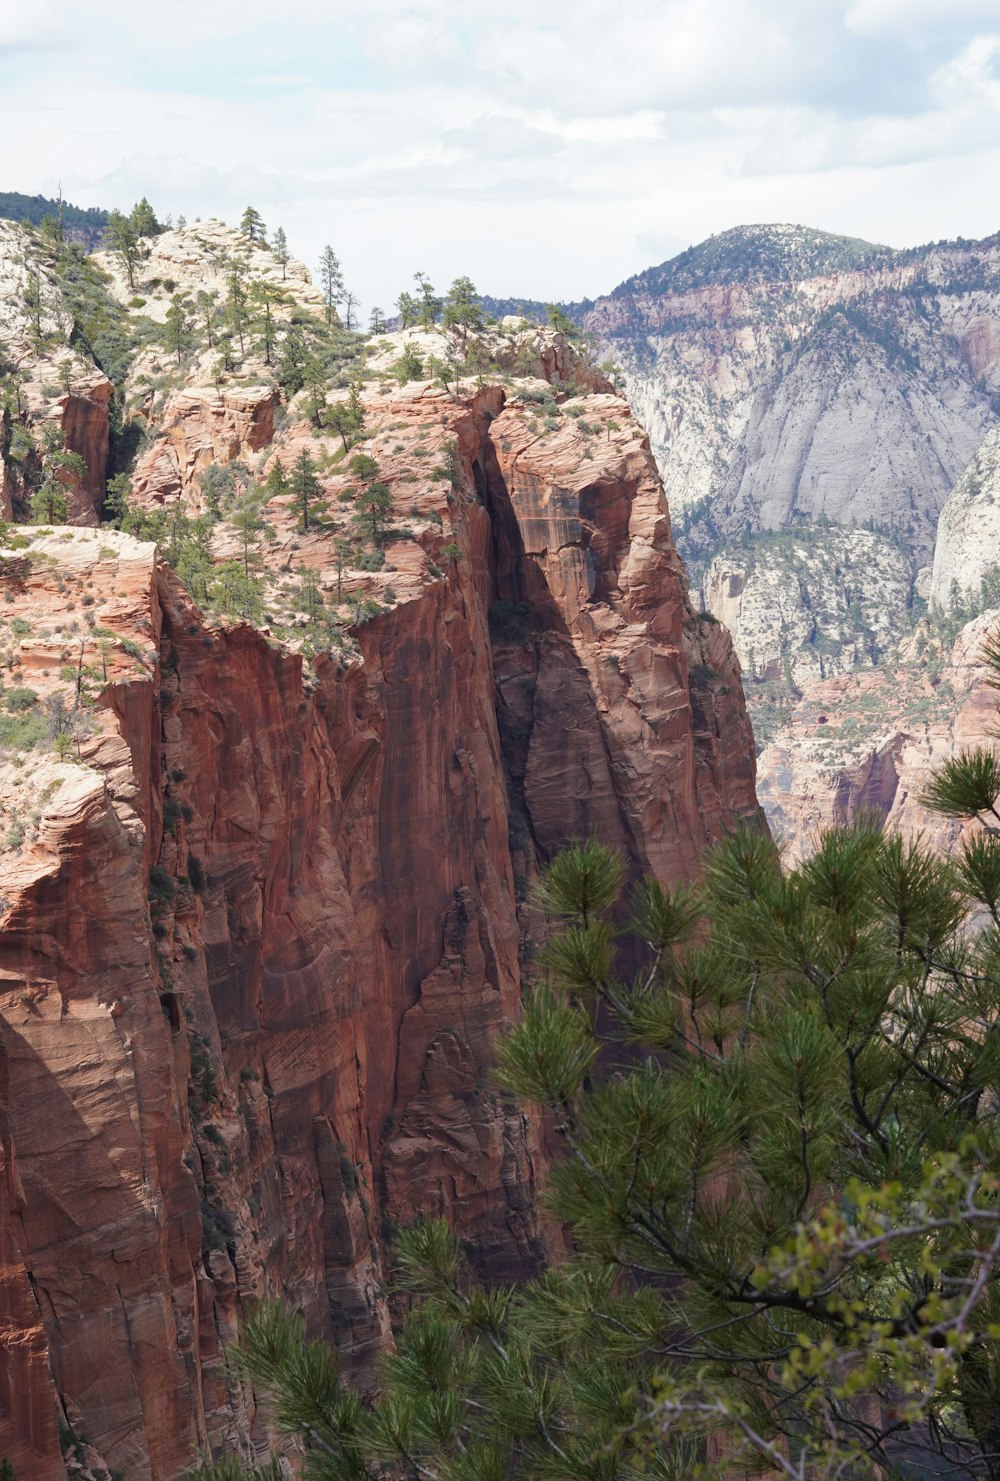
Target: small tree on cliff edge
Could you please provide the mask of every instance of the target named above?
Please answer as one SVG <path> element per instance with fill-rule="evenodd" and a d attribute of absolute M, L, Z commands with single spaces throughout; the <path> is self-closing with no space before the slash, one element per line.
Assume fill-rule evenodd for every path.
<path fill-rule="evenodd" d="M 623 861 L 595 841 L 566 850 L 545 873 L 537 897 L 558 928 L 538 960 L 543 978 L 499 1052 L 498 1082 L 509 1094 L 544 1105 L 566 1150 L 550 1175 L 549 1208 L 573 1233 L 574 1255 L 523 1289 L 481 1285 L 464 1265 L 456 1239 L 440 1220 L 402 1233 L 396 1245 L 396 1286 L 413 1304 L 382 1374 L 382 1396 L 369 1411 L 340 1383 L 331 1350 L 304 1343 L 301 1318 L 267 1305 L 249 1322 L 236 1361 L 274 1403 L 278 1422 L 303 1442 L 320 1476 L 375 1477 L 385 1465 L 439 1481 L 516 1477 L 632 1481 L 638 1475 L 728 1477 L 741 1468 L 767 1468 L 797 1481 L 940 1473 L 1000 1478 L 1000 835 L 984 830 L 946 861 L 864 823 L 824 835 L 814 858 L 785 874 L 769 838 L 743 830 L 709 855 L 701 885 L 670 889 L 645 881 L 622 912 Z M 929 799 L 950 813 L 1000 821 L 1000 761 L 972 752 L 938 774 Z"/>

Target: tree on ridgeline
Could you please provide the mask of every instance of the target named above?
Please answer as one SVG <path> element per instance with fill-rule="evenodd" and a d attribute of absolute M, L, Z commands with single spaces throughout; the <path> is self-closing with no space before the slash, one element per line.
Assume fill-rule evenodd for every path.
<path fill-rule="evenodd" d="M 477 291 L 470 277 L 464 276 L 454 280 L 444 302 L 443 320 L 446 327 L 456 330 L 463 352 L 467 348 L 469 333 L 483 329 L 485 321 L 484 313 L 478 301 Z"/>
<path fill-rule="evenodd" d="M 442 307 L 442 300 L 436 296 L 427 274 L 421 272 L 417 272 L 413 275 L 418 286 L 419 296 L 417 303 L 417 313 L 421 327 L 428 329 L 433 328 Z"/>
<path fill-rule="evenodd" d="M 376 306 L 371 310 L 369 322 L 369 333 L 372 335 L 383 335 L 386 331 L 386 322 L 384 314 L 380 307 Z"/>
<path fill-rule="evenodd" d="M 410 293 L 402 291 L 396 301 L 396 305 L 399 313 L 401 329 L 405 329 L 414 325 L 417 321 L 419 310 L 417 302 Z"/>
<path fill-rule="evenodd" d="M 143 256 L 138 235 L 131 220 L 118 211 L 111 211 L 109 215 L 105 235 L 109 249 L 118 256 L 124 270 L 130 288 L 135 289 L 135 272 Z"/>
<path fill-rule="evenodd" d="M 255 245 L 266 245 L 266 229 L 263 219 L 260 214 L 255 208 L 248 206 L 242 216 L 239 229 L 242 235 Z"/>
<path fill-rule="evenodd" d="M 282 266 L 282 280 L 285 281 L 287 273 L 287 266 L 289 259 L 289 254 L 286 234 L 283 228 L 279 226 L 275 230 L 273 238 L 272 250 L 276 261 Z"/>
<path fill-rule="evenodd" d="M 319 267 L 322 290 L 328 327 L 333 325 L 337 312 L 337 307 L 344 297 L 345 288 L 340 261 L 332 247 L 328 244 L 321 255 Z"/>
<path fill-rule="evenodd" d="M 128 218 L 129 225 L 137 238 L 156 236 L 163 230 L 148 200 L 145 196 L 133 206 Z"/>
<path fill-rule="evenodd" d="M 354 312 L 359 306 L 359 300 L 355 294 L 350 290 L 345 290 L 343 300 L 345 315 L 344 328 L 350 332 L 355 327 L 354 322 Z"/>

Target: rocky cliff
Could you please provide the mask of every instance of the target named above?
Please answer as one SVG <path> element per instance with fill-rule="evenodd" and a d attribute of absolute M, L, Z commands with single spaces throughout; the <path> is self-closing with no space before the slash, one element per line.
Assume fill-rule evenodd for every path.
<path fill-rule="evenodd" d="M 984 636 L 1000 624 L 1000 610 L 993 609 L 965 625 L 952 642 L 937 638 L 925 622 L 880 669 L 843 674 L 808 686 L 779 734 L 759 755 L 758 792 L 775 837 L 785 845 L 785 856 L 792 863 L 808 855 L 821 828 L 849 823 L 864 811 L 877 816 L 885 827 L 912 836 L 919 832 L 941 852 L 949 852 L 962 834 L 962 825 L 926 809 L 920 800 L 934 767 L 964 748 L 994 743 L 998 696 L 991 682 L 993 675 L 979 657 Z"/>
<path fill-rule="evenodd" d="M 744 605 L 742 655 L 764 654 L 808 675 L 801 630 L 813 612 L 833 611 L 829 632 L 837 666 L 865 665 L 919 617 L 935 557 L 934 597 L 957 579 L 979 588 L 985 556 L 976 556 L 977 530 L 991 530 L 988 500 L 992 442 L 983 444 L 983 473 L 973 471 L 950 498 L 950 492 L 996 423 L 1000 377 L 1000 238 L 897 251 L 796 226 L 754 226 L 723 233 L 579 308 L 577 316 L 619 364 L 630 402 L 650 436 L 677 525 L 678 544 L 706 604 L 720 615 L 739 560 L 738 543 L 761 542 L 769 569 L 766 580 L 756 559 Z M 884 608 L 853 604 L 851 642 L 843 643 L 843 598 L 833 598 L 823 543 L 838 566 L 845 537 L 823 533 L 831 524 L 889 538 L 878 580 L 892 567 Z M 796 681 L 765 673 L 748 686 L 748 703 L 765 742 L 796 695 Z M 785 530 L 814 541 L 818 559 L 777 581 L 767 533 Z M 947 501 L 939 555 L 934 557 L 938 518 Z M 753 599 L 766 585 L 768 600 Z"/>
<path fill-rule="evenodd" d="M 649 444 L 624 405 L 560 336 L 509 326 L 513 369 L 439 382 L 388 375 L 406 340 L 386 340 L 366 370 L 359 449 L 375 462 L 392 500 L 379 541 L 360 538 L 358 478 L 326 416 L 348 396 L 334 381 L 324 408 L 276 390 L 259 358 L 215 386 L 194 352 L 179 385 L 155 384 L 155 344 L 119 388 L 146 439 L 132 482 L 136 521 L 166 518 L 172 545 L 191 529 L 209 613 L 195 605 L 155 545 L 106 528 L 25 529 L 1 558 L 0 805 L 0 1128 L 3 1248 L 0 1445 L 21 1481 L 62 1477 L 65 1457 L 100 1478 L 178 1478 L 199 1444 L 251 1454 L 264 1443 L 252 1401 L 223 1363 L 246 1302 L 271 1291 L 289 1296 L 362 1376 L 389 1331 L 382 1272 L 394 1224 L 446 1211 L 494 1276 L 533 1269 L 547 1249 L 534 1198 L 543 1154 L 538 1126 L 490 1084 L 491 1044 L 513 1016 L 540 926 L 528 893 L 540 861 L 593 827 L 624 850 L 633 869 L 682 880 L 734 816 L 755 811 L 753 747 L 728 634 L 693 612 Z M 306 454 L 321 494 L 307 529 L 290 479 Z M 240 545 L 240 489 L 258 488 L 267 528 Z M 243 566 L 253 623 L 232 616 L 227 585 Z"/>
<path fill-rule="evenodd" d="M 1000 567 L 1000 428 L 995 428 L 986 436 L 969 465 L 952 489 L 940 515 L 934 552 L 930 599 L 945 611 L 964 604 L 985 605 L 992 593 L 983 589 Z"/>

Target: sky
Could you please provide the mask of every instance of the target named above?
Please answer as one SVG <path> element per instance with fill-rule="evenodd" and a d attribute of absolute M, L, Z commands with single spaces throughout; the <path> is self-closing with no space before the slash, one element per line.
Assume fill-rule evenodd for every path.
<path fill-rule="evenodd" d="M 59 185 L 74 204 L 127 208 L 144 193 L 161 215 L 216 216 L 235 224 L 251 203 L 313 270 L 323 245 L 332 243 L 365 313 L 377 304 L 387 311 L 420 269 L 440 288 L 467 273 L 482 292 L 544 299 L 594 296 L 710 235 L 745 222 L 795 222 L 899 246 L 1000 230 L 1000 0 L 510 0 L 484 7 L 466 0 L 173 0 L 145 5 L 132 0 L 3 0 L 0 10 L 0 121 L 6 143 L 0 188 L 53 195 Z"/>

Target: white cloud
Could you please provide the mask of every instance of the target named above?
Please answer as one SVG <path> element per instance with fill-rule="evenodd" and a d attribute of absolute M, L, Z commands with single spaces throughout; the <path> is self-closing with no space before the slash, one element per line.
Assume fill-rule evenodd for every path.
<path fill-rule="evenodd" d="M 74 0 L 6 0 L 0 11 L 0 46 L 21 53 L 0 87 L 0 113 L 19 142 L 8 187 L 52 193 L 61 178 L 68 197 L 84 204 L 125 206 L 146 193 L 161 211 L 236 219 L 249 201 L 287 230 L 292 248 L 312 264 L 327 239 L 335 244 L 356 292 L 386 307 L 420 265 L 440 284 L 466 271 L 485 289 L 540 297 L 592 295 L 710 233 L 744 220 L 791 219 L 896 243 L 993 230 L 989 177 L 1000 142 L 1000 42 L 987 34 L 1000 15 L 1000 0 L 578 0 L 507 0 L 502 10 L 474 10 L 443 0 L 285 0 L 277 14 L 271 0 L 174 0 L 168 26 L 160 9 L 114 0 L 82 12 Z"/>
<path fill-rule="evenodd" d="M 848 5 L 844 19 L 847 29 L 861 36 L 883 38 L 912 38 L 922 33 L 980 26 L 989 29 L 996 25 L 998 14 L 997 0 L 855 0 Z"/>

